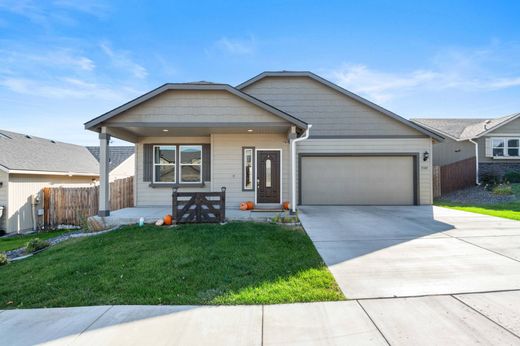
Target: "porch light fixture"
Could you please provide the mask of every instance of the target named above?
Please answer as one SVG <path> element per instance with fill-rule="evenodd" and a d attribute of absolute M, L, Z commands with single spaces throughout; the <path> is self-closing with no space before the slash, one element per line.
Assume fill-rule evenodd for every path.
<path fill-rule="evenodd" d="M 423 153 L 423 161 L 427 161 L 429 158 L 429 153 L 430 152 L 426 151 Z"/>
<path fill-rule="evenodd" d="M 168 129 L 164 129 L 161 131 L 165 132 L 168 132 Z"/>
<path fill-rule="evenodd" d="M 253 132 L 253 129 L 248 129 L 247 132 Z"/>

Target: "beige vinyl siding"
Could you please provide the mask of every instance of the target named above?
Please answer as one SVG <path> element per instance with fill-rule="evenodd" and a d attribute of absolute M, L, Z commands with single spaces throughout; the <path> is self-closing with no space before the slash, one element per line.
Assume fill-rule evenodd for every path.
<path fill-rule="evenodd" d="M 114 180 L 126 178 L 132 176 L 134 176 L 135 172 L 135 154 L 133 154 L 115 168 L 109 173 L 110 182 L 114 181 Z"/>
<path fill-rule="evenodd" d="M 484 136 L 477 139 L 476 140 L 479 146 L 479 162 L 486 163 L 484 162 L 515 163 L 520 163 L 520 159 L 494 159 L 485 155 L 486 138 L 499 137 L 520 137 L 520 119 L 515 119 L 509 123 L 500 127 L 495 130 L 490 132 Z"/>
<path fill-rule="evenodd" d="M 0 220 L 0 230 L 6 230 L 6 224 L 8 208 L 8 190 L 9 186 L 8 181 L 9 177 L 8 173 L 5 172 L 0 170 L 0 181 L 2 184 L 2 186 L 0 186 L 0 206 L 4 206 L 4 214 Z"/>
<path fill-rule="evenodd" d="M 380 135 L 391 136 L 399 135 L 410 136 L 425 136 L 414 129 L 399 122 L 386 115 L 375 110 L 319 82 L 307 77 L 267 77 L 247 87 L 243 91 L 288 113 L 312 125 L 311 136 L 376 136 Z"/>
<path fill-rule="evenodd" d="M 208 91 L 194 90 L 190 91 L 176 90 L 169 90 L 139 105 L 124 112 L 109 120 L 107 124 L 115 124 L 121 122 L 145 122 L 149 123 L 158 122 L 204 123 L 267 122 L 285 123 L 286 121 L 279 117 L 226 91 Z"/>
<path fill-rule="evenodd" d="M 308 139 L 297 144 L 297 153 L 368 153 L 419 153 L 419 203 L 424 205 L 428 205 L 432 203 L 432 159 L 425 162 L 422 159 L 422 155 L 425 151 L 432 152 L 432 140 L 429 138 L 403 138 L 401 139 Z M 295 185 L 298 187 L 298 180 Z M 344 178 L 348 179 L 348 176 Z"/>
<path fill-rule="evenodd" d="M 205 144 L 210 143 L 210 137 L 145 137 L 147 138 L 142 138 L 140 142 L 136 144 L 136 155 L 135 196 L 135 203 L 137 207 L 150 206 L 160 206 L 171 205 L 172 187 L 150 187 L 151 182 L 145 182 L 143 179 L 143 154 L 144 144 Z M 179 191 L 187 192 L 196 191 L 210 191 L 211 187 L 211 182 L 205 182 L 205 187 L 192 187 L 194 188 L 184 187 L 180 188 Z"/>
<path fill-rule="evenodd" d="M 240 202 L 249 201 L 255 201 L 255 191 L 242 191 L 242 147 L 254 147 L 257 149 L 282 149 L 281 167 L 282 187 L 282 201 L 289 200 L 289 191 L 290 161 L 289 146 L 286 134 L 264 134 L 260 135 L 256 134 L 214 134 L 212 137 L 212 182 L 213 190 L 219 191 L 222 186 L 227 187 L 227 206 L 230 208 L 238 208 Z"/>
<path fill-rule="evenodd" d="M 450 164 L 455 162 L 473 157 L 476 155 L 475 150 L 475 145 L 468 141 L 456 141 L 447 137 L 443 142 L 433 144 L 433 165 L 437 165 L 442 166 Z"/>
<path fill-rule="evenodd" d="M 28 230 L 32 229 L 32 217 L 31 196 L 40 192 L 45 187 L 87 187 L 93 185 L 92 180 L 98 177 L 80 176 L 75 176 L 71 177 L 67 176 L 45 175 L 10 174 L 8 198 L 9 198 L 7 232 L 14 232 Z M 42 208 L 43 204 L 38 207 Z"/>

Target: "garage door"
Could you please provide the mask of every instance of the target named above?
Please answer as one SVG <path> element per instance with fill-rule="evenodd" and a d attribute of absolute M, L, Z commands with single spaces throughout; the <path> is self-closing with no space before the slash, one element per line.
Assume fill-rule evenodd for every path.
<path fill-rule="evenodd" d="M 303 156 L 301 160 L 301 203 L 312 205 L 414 205 L 414 156 L 331 156 L 327 157 Z"/>

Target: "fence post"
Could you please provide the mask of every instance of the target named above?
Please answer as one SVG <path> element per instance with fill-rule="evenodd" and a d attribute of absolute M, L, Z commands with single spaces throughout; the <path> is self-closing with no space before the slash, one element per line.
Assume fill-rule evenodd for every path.
<path fill-rule="evenodd" d="M 226 187 L 222 187 L 221 189 L 220 204 L 220 223 L 224 223 L 225 221 L 225 203 Z"/>
<path fill-rule="evenodd" d="M 178 213 L 178 189 L 177 187 L 173 187 L 172 198 L 172 218 L 174 223 L 178 222 L 177 221 Z"/>

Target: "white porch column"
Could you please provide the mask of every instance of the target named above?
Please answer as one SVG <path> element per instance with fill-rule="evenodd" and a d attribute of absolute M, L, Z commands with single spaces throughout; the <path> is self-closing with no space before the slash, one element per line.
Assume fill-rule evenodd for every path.
<path fill-rule="evenodd" d="M 110 135 L 104 132 L 99 134 L 100 144 L 100 149 L 99 164 L 100 174 L 99 197 L 99 210 L 98 215 L 103 217 L 110 215 L 110 199 L 109 192 L 110 194 L 109 177 L 109 147 Z"/>

